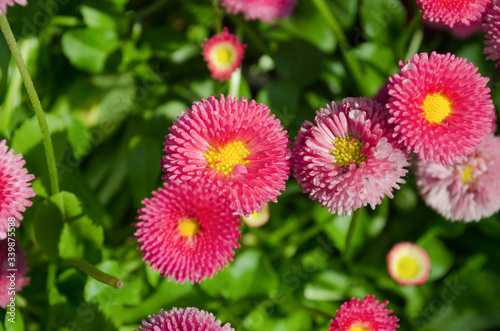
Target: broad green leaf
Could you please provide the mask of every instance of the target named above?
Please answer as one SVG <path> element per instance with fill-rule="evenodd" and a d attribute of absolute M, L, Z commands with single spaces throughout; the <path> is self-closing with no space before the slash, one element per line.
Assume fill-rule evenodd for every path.
<path fill-rule="evenodd" d="M 5 320 L 5 331 L 24 331 L 25 329 L 24 320 L 23 315 L 20 308 L 17 305 L 14 310 L 15 311 L 12 311 L 9 306 L 7 311 L 6 309 Z"/>
<path fill-rule="evenodd" d="M 417 241 L 417 244 L 425 250 L 429 255 L 431 262 L 431 271 L 429 277 L 429 281 L 437 280 L 445 275 L 449 270 L 453 264 L 454 260 L 454 255 L 437 236 L 435 231 L 429 230 L 426 234 Z"/>
<path fill-rule="evenodd" d="M 398 0 L 380 0 L 376 1 L 366 0 L 362 0 L 360 8 L 360 18 L 363 32 L 370 40 L 374 40 L 381 43 L 390 44 L 396 40 L 406 21 L 406 10 L 403 4 Z"/>
<path fill-rule="evenodd" d="M 116 31 L 117 29 L 116 23 L 113 17 L 102 11 L 96 8 L 85 5 L 82 5 L 80 8 L 84 22 L 90 28 L 102 29 L 106 29 Z"/>

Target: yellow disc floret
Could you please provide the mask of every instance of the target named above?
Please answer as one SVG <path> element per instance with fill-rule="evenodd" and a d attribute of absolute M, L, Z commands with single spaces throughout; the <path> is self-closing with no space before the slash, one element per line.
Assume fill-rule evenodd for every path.
<path fill-rule="evenodd" d="M 353 327 L 352 327 L 348 330 L 351 331 L 370 331 L 370 330 L 362 326 L 355 326 Z"/>
<path fill-rule="evenodd" d="M 462 173 L 462 180 L 461 178 L 462 184 L 466 184 L 467 183 L 473 179 L 472 171 L 472 167 L 473 166 L 470 165 L 466 166 Z"/>
<path fill-rule="evenodd" d="M 363 150 L 364 146 L 363 142 L 356 139 L 351 136 L 344 138 L 336 138 L 332 143 L 336 149 L 330 151 L 337 161 L 333 163 L 340 166 L 344 166 L 351 163 L 355 163 L 357 165 L 367 159 L 367 157 L 361 154 Z"/>
<path fill-rule="evenodd" d="M 451 112 L 451 104 L 449 100 L 441 94 L 428 94 L 425 98 L 422 104 L 421 109 L 423 110 L 423 114 L 427 120 L 431 123 L 441 123 Z"/>
<path fill-rule="evenodd" d="M 227 64 L 231 62 L 232 62 L 233 54 L 233 53 L 230 49 L 226 48 L 222 48 L 216 51 L 218 61 L 223 64 Z"/>
<path fill-rule="evenodd" d="M 222 172 L 226 175 L 230 174 L 233 170 L 236 165 L 246 165 L 250 162 L 244 159 L 250 155 L 251 153 L 247 150 L 245 145 L 240 141 L 232 142 L 223 147 L 220 147 L 216 145 L 209 146 L 209 152 L 203 153 L 208 163 L 208 168 L 214 168 L 215 166 L 217 172 Z"/>
<path fill-rule="evenodd" d="M 186 219 L 188 220 L 183 220 L 179 222 L 178 230 L 182 233 L 180 234 L 184 237 L 193 236 L 197 234 L 200 227 L 200 225 L 198 221 L 190 219 Z"/>
<path fill-rule="evenodd" d="M 413 258 L 406 256 L 402 258 L 398 261 L 397 268 L 397 274 L 399 278 L 404 279 L 411 279 L 415 277 L 419 269 L 418 265 L 417 264 Z"/>

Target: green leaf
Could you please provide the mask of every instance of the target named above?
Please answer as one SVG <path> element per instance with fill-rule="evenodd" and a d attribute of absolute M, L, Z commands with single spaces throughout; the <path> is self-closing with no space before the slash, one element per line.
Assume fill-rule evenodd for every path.
<path fill-rule="evenodd" d="M 454 255 L 444 244 L 437 236 L 435 231 L 431 229 L 422 237 L 416 243 L 425 250 L 426 250 L 429 255 L 431 262 L 431 271 L 429 277 L 429 281 L 433 281 L 442 277 L 448 272 L 453 264 L 454 260 Z"/>
<path fill-rule="evenodd" d="M 80 9 L 84 21 L 86 25 L 90 28 L 102 29 L 106 29 L 116 31 L 116 24 L 114 20 L 111 16 L 104 12 L 92 7 L 86 5 L 82 5 Z"/>
<path fill-rule="evenodd" d="M 6 310 L 5 321 L 5 331 L 24 331 L 25 329 L 23 314 L 17 305 L 13 313 L 10 308 Z"/>
<path fill-rule="evenodd" d="M 59 256 L 58 242 L 61 234 L 64 222 L 63 219 L 63 215 L 58 206 L 51 200 L 48 199 L 39 205 L 35 213 L 34 220 L 35 237 L 42 250 L 49 259 L 54 262 L 58 260 Z"/>
<path fill-rule="evenodd" d="M 398 0 L 380 0 L 376 1 L 366 0 L 362 0 L 362 4 L 360 8 L 360 18 L 362 27 L 364 32 L 369 39 L 374 40 L 380 43 L 390 44 L 395 40 L 396 40 L 403 28 L 404 24 L 406 21 L 406 11 L 403 4 Z"/>

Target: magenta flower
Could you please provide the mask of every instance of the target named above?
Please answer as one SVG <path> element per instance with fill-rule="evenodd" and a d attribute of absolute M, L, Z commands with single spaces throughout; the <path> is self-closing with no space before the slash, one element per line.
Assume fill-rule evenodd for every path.
<path fill-rule="evenodd" d="M 165 182 L 164 187 L 152 192 L 153 198 L 143 200 L 144 208 L 139 210 L 138 222 L 133 225 L 139 228 L 135 232 L 136 240 L 141 243 L 138 248 L 143 252 L 143 260 L 149 263 L 156 271 L 160 270 L 162 276 L 172 279 L 176 282 L 184 283 L 187 279 L 192 283 L 211 277 L 233 260 L 234 249 L 240 246 L 236 241 L 240 236 L 238 218 L 228 207 L 227 202 L 216 193 L 192 181 L 184 183 L 170 185 Z"/>
<path fill-rule="evenodd" d="M 243 57 L 246 46 L 238 42 L 237 37 L 229 33 L 228 29 L 224 28 L 223 32 L 205 40 L 205 43 L 202 44 L 203 51 L 202 52 L 204 59 L 207 63 L 209 69 L 213 78 L 223 81 L 230 78 L 232 73 L 241 66 L 241 61 Z"/>
<path fill-rule="evenodd" d="M 449 54 L 444 55 L 433 52 L 429 57 L 427 53 L 415 54 L 412 60 L 408 60 L 406 65 L 400 61 L 401 73 L 390 77 L 389 91 L 390 101 L 386 106 L 393 117 L 388 121 L 395 124 L 395 133 L 400 143 L 404 144 L 408 152 L 412 151 L 418 153 L 421 159 L 425 161 L 429 159 L 445 164 L 453 162 L 462 156 L 471 154 L 475 145 L 479 144 L 483 135 L 493 130 L 493 123 L 496 117 L 494 108 L 490 95 L 490 90 L 486 85 L 489 79 L 476 73 L 478 69 L 471 63 L 466 63 L 466 59 Z"/>
<path fill-rule="evenodd" d="M 385 194 L 392 198 L 392 188 L 399 189 L 399 185 L 405 182 L 402 178 L 408 172 L 404 167 L 409 166 L 406 155 L 392 137 L 392 129 L 387 123 L 388 114 L 380 104 L 366 98 L 346 98 L 340 103 L 334 102 L 325 109 L 317 110 L 314 124 L 308 121 L 303 124 L 292 147 L 292 160 L 294 175 L 304 192 L 313 200 L 317 200 L 332 213 L 343 215 L 350 215 L 352 211 L 368 204 L 373 208 L 380 203 Z"/>
<path fill-rule="evenodd" d="M 213 97 L 193 103 L 192 109 L 188 109 L 175 121 L 166 138 L 164 150 L 167 154 L 163 157 L 162 163 L 164 171 L 169 172 L 162 177 L 173 182 L 194 180 L 228 197 L 233 210 L 246 216 L 262 209 L 262 205 L 266 205 L 269 200 L 276 202 L 281 190 L 285 190 L 285 181 L 289 176 L 289 163 L 287 146 L 289 142 L 287 133 L 265 104 L 258 104 L 252 100 L 249 104 L 245 98 L 226 98 L 221 94 L 220 101 Z"/>
<path fill-rule="evenodd" d="M 173 308 L 172 310 L 165 312 L 162 308 L 157 315 L 149 315 L 148 321 L 144 320 L 142 322 L 142 326 L 139 326 L 138 330 L 141 331 L 235 331 L 227 322 L 223 327 L 220 320 L 215 320 L 214 314 L 195 308 L 187 307 L 189 308 Z"/>
<path fill-rule="evenodd" d="M 30 181 L 34 179 L 34 175 L 28 174 L 27 170 L 24 166 L 25 162 L 21 154 L 14 155 L 14 151 L 6 145 L 6 139 L 0 142 L 0 239 L 6 238 L 8 230 L 8 219 L 13 216 L 16 220 L 15 227 L 19 226 L 18 220 L 24 219 L 21 213 L 25 211 L 27 207 L 31 206 L 33 203 L 27 199 L 34 197 L 35 193 L 32 188 Z"/>
<path fill-rule="evenodd" d="M 427 281 L 431 270 L 431 262 L 428 253 L 422 248 L 410 242 L 402 242 L 393 246 L 387 256 L 387 265 L 389 274 L 394 281 L 400 285 L 404 286 L 421 285 Z"/>
<path fill-rule="evenodd" d="M 223 6 L 226 7 L 226 11 L 231 14 L 237 14 L 242 13 L 246 20 L 260 20 L 266 22 L 273 23 L 273 18 L 282 19 L 292 15 L 293 10 L 298 0 L 221 0 Z"/>
<path fill-rule="evenodd" d="M 329 329 L 329 331 L 391 331 L 396 330 L 400 326 L 396 323 L 400 320 L 395 316 L 390 316 L 393 310 L 383 309 L 390 302 L 388 301 L 379 304 L 378 300 L 374 301 L 375 295 L 369 296 L 368 294 L 360 303 L 360 299 L 352 298 L 349 302 L 345 302 L 336 313 L 336 318 L 331 321 L 332 325 Z"/>
<path fill-rule="evenodd" d="M 430 161 L 425 163 L 417 161 L 415 170 L 418 190 L 427 204 L 445 218 L 451 221 L 477 221 L 490 216 L 497 212 L 500 208 L 500 137 L 496 137 L 489 133 L 483 138 L 483 142 L 475 148 L 472 155 L 463 158 L 459 161 L 451 165 L 443 165 Z"/>
<path fill-rule="evenodd" d="M 485 44 L 486 46 L 483 53 L 488 54 L 487 58 L 488 60 L 497 61 L 495 65 L 496 67 L 500 67 L 500 6 L 499 2 L 495 0 L 488 8 L 484 16 L 483 29 L 486 33 L 485 38 Z"/>
<path fill-rule="evenodd" d="M 468 25 L 472 22 L 476 21 L 481 18 L 481 17 L 491 0 L 452 0 L 454 1 L 446 0 L 417 0 L 417 3 L 422 5 L 420 11 L 424 11 L 423 18 L 431 21 L 432 22 L 442 22 L 448 26 L 452 27 L 457 23 Z"/>
<path fill-rule="evenodd" d="M 15 2 L 16 3 L 22 6 L 26 6 L 27 4 L 27 0 L 0 0 L 0 15 L 7 14 L 7 6 L 14 6 Z"/>
<path fill-rule="evenodd" d="M 27 266 L 27 263 L 24 252 L 17 240 L 10 237 L 0 241 L 0 306 L 9 312 L 10 308 L 6 307 L 14 301 L 14 311 L 16 304 L 14 294 L 13 292 L 17 292 L 30 283 L 30 278 L 25 275 L 29 270 Z M 14 269 L 17 271 L 9 271 Z"/>

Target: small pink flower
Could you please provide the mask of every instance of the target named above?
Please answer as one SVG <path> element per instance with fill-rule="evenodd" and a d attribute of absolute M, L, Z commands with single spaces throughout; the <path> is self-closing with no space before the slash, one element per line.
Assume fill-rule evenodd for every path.
<path fill-rule="evenodd" d="M 34 197 L 35 193 L 32 188 L 30 181 L 34 179 L 34 175 L 28 174 L 27 170 L 24 166 L 25 162 L 21 154 L 14 154 L 14 151 L 6 145 L 6 139 L 0 142 L 0 239 L 6 238 L 8 230 L 8 219 L 11 217 L 17 218 L 15 227 L 19 226 L 18 220 L 24 219 L 21 213 L 25 211 L 27 206 L 28 208 L 33 203 L 27 199 Z"/>
<path fill-rule="evenodd" d="M 483 139 L 482 143 L 475 147 L 472 155 L 463 158 L 459 161 L 451 165 L 444 165 L 430 161 L 426 162 L 416 162 L 415 171 L 419 193 L 427 204 L 445 218 L 451 221 L 478 221 L 494 214 L 500 210 L 500 138 L 488 133 Z"/>
<path fill-rule="evenodd" d="M 157 315 L 149 315 L 148 321 L 144 320 L 142 322 L 142 326 L 139 326 L 138 330 L 141 331 L 235 331 L 227 322 L 223 327 L 220 320 L 215 320 L 214 314 L 195 308 L 187 307 L 189 308 L 173 308 L 172 310 L 165 312 L 162 308 Z"/>
<path fill-rule="evenodd" d="M 471 63 L 467 63 L 465 58 L 457 58 L 449 53 L 445 55 L 433 52 L 430 56 L 426 53 L 416 54 L 405 64 L 400 61 L 401 73 L 390 77 L 389 91 L 390 101 L 386 106 L 393 117 L 388 120 L 395 125 L 395 134 L 400 142 L 406 146 L 407 152 L 416 152 L 422 160 L 433 160 L 444 164 L 451 163 L 463 156 L 471 154 L 475 145 L 479 144 L 483 135 L 493 130 L 496 114 L 490 95 L 490 90 L 486 85 L 489 79 L 477 73 L 477 68 Z"/>
<path fill-rule="evenodd" d="M 423 285 L 427 280 L 431 269 L 431 262 L 428 253 L 420 247 L 410 242 L 402 242 L 393 246 L 387 256 L 387 263 L 388 271 L 392 279 L 401 286 Z"/>
<path fill-rule="evenodd" d="M 369 296 L 368 294 L 360 303 L 360 299 L 352 298 L 349 302 L 345 302 L 336 313 L 336 318 L 331 321 L 332 325 L 329 329 L 329 331 L 393 331 L 400 327 L 397 323 L 399 320 L 396 316 L 390 315 L 393 310 L 383 309 L 390 302 L 388 301 L 379 304 L 378 300 L 374 301 L 375 295 Z"/>
<path fill-rule="evenodd" d="M 496 61 L 495 66 L 500 68 L 500 3 L 498 0 L 494 0 L 487 10 L 484 16 L 483 29 L 486 33 L 485 38 L 485 44 L 486 46 L 483 53 L 488 54 L 487 59 L 489 60 Z"/>
<path fill-rule="evenodd" d="M 392 190 L 406 181 L 402 178 L 407 172 L 408 161 L 406 156 L 392 136 L 392 128 L 387 124 L 388 112 L 379 104 L 366 98 L 346 98 L 341 103 L 335 102 L 317 111 L 314 124 L 308 121 L 304 123 L 295 139 L 292 149 L 293 174 L 303 190 L 312 200 L 316 200 L 331 212 L 346 216 L 350 215 L 352 211 L 369 204 L 372 208 L 381 203 L 381 199 L 386 195 L 393 198 Z"/>
<path fill-rule="evenodd" d="M 8 238 L 0 241 L 0 307 L 6 309 L 7 305 L 11 303 L 13 296 L 11 291 L 19 292 L 23 287 L 29 284 L 30 278 L 25 276 L 29 270 L 27 266 L 27 263 L 24 252 L 17 240 L 12 240 L 12 236 Z M 9 269 L 14 269 L 17 271 L 9 271 Z M 15 277 L 10 277 L 13 273 Z M 9 255 L 9 253 L 13 253 L 13 255 Z"/>
<path fill-rule="evenodd" d="M 230 78 L 232 73 L 241 66 L 241 61 L 243 57 L 246 46 L 238 42 L 237 37 L 229 33 L 228 29 L 224 28 L 223 32 L 205 40 L 205 43 L 202 44 L 202 54 L 214 79 L 219 79 L 223 81 Z"/>
<path fill-rule="evenodd" d="M 452 27 L 457 23 L 468 25 L 472 22 L 476 21 L 481 18 L 481 17 L 491 0 L 417 0 L 417 4 L 422 4 L 420 11 L 424 11 L 423 18 L 431 21 L 432 22 L 442 22 L 448 26 Z"/>
<path fill-rule="evenodd" d="M 273 23 L 273 18 L 282 19 L 292 15 L 293 10 L 298 0 L 221 0 L 222 5 L 226 7 L 226 11 L 231 14 L 236 14 L 243 13 L 246 20 L 260 20 L 266 22 Z"/>
<path fill-rule="evenodd" d="M 0 15 L 7 14 L 7 6 L 14 6 L 15 2 L 16 3 L 22 6 L 26 6 L 27 4 L 27 0 L 0 0 Z"/>
<path fill-rule="evenodd" d="M 220 101 L 214 96 L 196 103 L 174 122 L 166 138 L 162 166 L 166 174 L 161 178 L 174 182 L 193 180 L 203 184 L 227 197 L 234 211 L 247 216 L 262 209 L 262 205 L 266 205 L 270 201 L 276 202 L 281 190 L 285 190 L 285 181 L 289 176 L 288 146 L 289 142 L 287 133 L 265 104 L 258 104 L 254 101 L 249 102 L 244 98 L 226 98 L 221 94 Z"/>
<path fill-rule="evenodd" d="M 184 183 L 170 185 L 165 182 L 164 187 L 152 192 L 153 198 L 143 200 L 144 208 L 139 210 L 138 222 L 133 225 L 139 228 L 135 232 L 136 240 L 141 243 L 138 248 L 144 253 L 143 260 L 149 263 L 156 271 L 160 270 L 162 275 L 183 284 L 188 278 L 191 283 L 200 282 L 207 277 L 211 277 L 233 260 L 234 249 L 240 246 L 236 241 L 240 237 L 238 215 L 233 214 L 225 200 L 216 193 L 197 183 L 192 181 Z"/>

